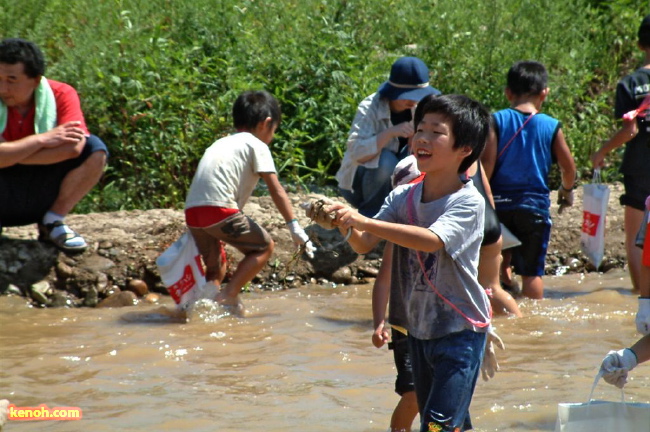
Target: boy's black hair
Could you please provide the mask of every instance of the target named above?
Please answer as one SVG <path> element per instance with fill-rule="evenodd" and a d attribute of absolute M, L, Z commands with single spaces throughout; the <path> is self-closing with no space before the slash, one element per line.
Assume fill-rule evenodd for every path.
<path fill-rule="evenodd" d="M 547 87 L 548 75 L 547 71 L 543 64 L 535 61 L 520 61 L 512 65 L 507 74 L 507 87 L 511 90 L 513 94 L 520 96 L 525 95 L 538 95 Z"/>
<path fill-rule="evenodd" d="M 650 15 L 646 15 L 643 19 L 640 25 L 638 32 L 638 44 L 645 48 L 650 48 Z"/>
<path fill-rule="evenodd" d="M 252 130 L 260 123 L 270 117 L 274 125 L 279 125 L 281 118 L 281 111 L 280 106 L 276 98 L 266 91 L 246 91 L 239 95 L 234 104 L 232 111 L 234 126 L 237 130 L 241 129 Z"/>
<path fill-rule="evenodd" d="M 19 63 L 23 63 L 25 73 L 28 77 L 33 78 L 44 75 L 45 71 L 45 62 L 43 54 L 35 43 L 18 38 L 8 38 L 0 41 L 0 63 L 9 64 L 13 65 Z"/>
<path fill-rule="evenodd" d="M 487 140 L 491 124 L 491 116 L 488 110 L 480 103 L 464 95 L 444 95 L 440 96 L 430 95 L 423 98 L 418 104 L 414 116 L 414 124 L 416 131 L 425 114 L 434 113 L 441 114 L 452 123 L 451 130 L 454 137 L 454 148 L 470 147 L 472 151 L 461 163 L 458 169 L 458 173 L 464 172 L 478 159 L 484 148 Z"/>

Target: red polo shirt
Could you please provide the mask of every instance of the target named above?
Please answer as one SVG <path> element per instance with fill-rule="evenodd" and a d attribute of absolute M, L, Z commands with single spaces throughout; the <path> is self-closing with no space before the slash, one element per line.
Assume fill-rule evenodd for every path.
<path fill-rule="evenodd" d="M 80 127 L 84 130 L 85 134 L 89 135 L 81 108 L 79 96 L 73 87 L 64 83 L 47 79 L 55 96 L 57 115 L 57 126 L 70 121 L 81 121 Z M 27 116 L 23 117 L 15 108 L 8 108 L 6 129 L 2 135 L 5 141 L 10 142 L 35 134 L 34 124 L 35 118 L 35 106 L 32 106 Z"/>

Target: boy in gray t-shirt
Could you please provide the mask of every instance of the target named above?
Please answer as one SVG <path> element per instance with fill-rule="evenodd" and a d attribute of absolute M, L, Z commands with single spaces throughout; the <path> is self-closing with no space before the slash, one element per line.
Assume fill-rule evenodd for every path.
<path fill-rule="evenodd" d="M 348 207 L 336 203 L 327 210 L 336 212 L 336 223 L 343 234 L 352 229 L 349 243 L 359 253 L 367 253 L 383 238 L 395 244 L 392 265 L 393 289 L 399 289 L 405 302 L 408 322 L 408 338 L 422 430 L 461 430 L 472 429 L 468 410 L 481 365 L 491 314 L 489 299 L 477 279 L 477 269 L 484 222 L 484 200 L 471 181 L 464 185 L 457 174 L 466 170 L 480 155 L 488 135 L 490 117 L 488 111 L 479 103 L 461 95 L 446 95 L 426 99 L 420 102 L 415 114 L 416 131 L 410 147 L 417 160 L 419 170 L 427 174 L 421 184 L 401 186 L 390 194 L 375 219 L 368 218 Z"/>

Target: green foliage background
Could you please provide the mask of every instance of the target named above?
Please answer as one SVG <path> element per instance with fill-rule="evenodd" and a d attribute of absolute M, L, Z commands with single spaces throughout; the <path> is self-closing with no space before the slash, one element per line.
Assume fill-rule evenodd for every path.
<path fill-rule="evenodd" d="M 291 187 L 320 188 L 335 185 L 333 178 L 344 152 L 347 133 L 358 103 L 387 78 L 391 63 L 402 55 L 416 55 L 430 65 L 432 84 L 445 93 L 463 93 L 481 101 L 494 110 L 508 106 L 503 93 L 507 68 L 518 59 L 536 59 L 549 68 L 551 93 L 543 110 L 561 120 L 583 179 L 590 175 L 589 154 L 610 136 L 616 125 L 612 116 L 616 80 L 639 65 L 642 57 L 636 46 L 636 31 L 641 18 L 650 11 L 647 1 L 619 0 L 439 0 L 425 1 L 403 0 L 241 0 L 23 0 L 0 3 L 0 37 L 22 37 L 39 43 L 48 61 L 47 77 L 70 83 L 79 90 L 89 129 L 106 141 L 111 152 L 110 164 L 100 185 L 76 209 L 81 212 L 160 207 L 180 207 L 203 150 L 219 137 L 231 132 L 230 108 L 237 95 L 245 89 L 267 89 L 279 99 L 283 109 L 283 120 L 272 147 L 281 178 Z M 616 180 L 617 155 L 612 156 L 604 178 Z"/>

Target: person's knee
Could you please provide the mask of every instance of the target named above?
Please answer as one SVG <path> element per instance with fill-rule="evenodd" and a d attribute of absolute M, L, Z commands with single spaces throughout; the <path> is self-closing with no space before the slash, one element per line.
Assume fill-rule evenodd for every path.
<path fill-rule="evenodd" d="M 263 255 L 267 261 L 269 259 L 273 252 L 275 247 L 275 243 L 273 239 L 269 239 L 269 242 L 267 246 L 263 251 Z"/>
<path fill-rule="evenodd" d="M 397 155 L 389 150 L 383 149 L 378 164 L 376 175 L 377 175 L 377 181 L 383 182 L 385 181 L 389 181 L 397 165 L 398 161 Z"/>
<path fill-rule="evenodd" d="M 106 153 L 103 151 L 96 151 L 89 156 L 81 165 L 88 168 L 93 172 L 102 173 L 106 165 L 107 157 Z"/>

